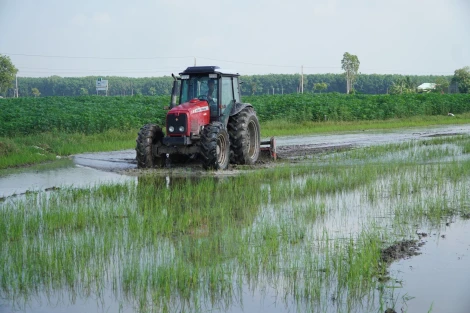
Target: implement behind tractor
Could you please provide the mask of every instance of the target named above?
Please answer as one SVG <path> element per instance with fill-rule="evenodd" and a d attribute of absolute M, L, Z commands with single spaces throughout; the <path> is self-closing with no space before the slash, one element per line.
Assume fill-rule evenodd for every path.
<path fill-rule="evenodd" d="M 224 71 L 216 66 L 202 66 L 200 67 L 189 67 L 174 79 L 170 106 L 166 118 L 165 134 L 162 128 L 154 124 L 147 124 L 140 129 L 136 142 L 136 157 L 139 168 L 162 167 L 166 162 L 168 157 L 171 161 L 179 163 L 191 158 L 198 157 L 205 169 L 226 169 L 230 163 L 250 165 L 256 163 L 262 151 L 268 151 L 271 157 L 276 158 L 275 138 L 265 142 L 260 141 L 260 125 L 252 104 L 241 102 L 239 74 L 229 71 Z M 177 102 L 179 92 L 179 105 Z"/>

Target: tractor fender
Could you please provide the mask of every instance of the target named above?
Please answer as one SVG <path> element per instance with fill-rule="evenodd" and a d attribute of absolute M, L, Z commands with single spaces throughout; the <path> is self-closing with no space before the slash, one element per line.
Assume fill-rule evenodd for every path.
<path fill-rule="evenodd" d="M 233 106 L 232 108 L 229 116 L 232 116 L 237 114 L 245 108 L 248 107 L 253 107 L 251 104 L 247 103 L 242 103 L 236 102 Z"/>

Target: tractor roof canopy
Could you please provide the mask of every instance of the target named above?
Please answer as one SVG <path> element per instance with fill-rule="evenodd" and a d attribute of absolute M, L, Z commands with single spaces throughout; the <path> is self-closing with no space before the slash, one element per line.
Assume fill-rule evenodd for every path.
<path fill-rule="evenodd" d="M 215 66 L 196 66 L 192 67 L 188 67 L 187 69 L 180 73 L 180 75 L 185 74 L 210 74 L 212 73 L 221 74 L 225 76 L 239 76 L 239 73 L 236 72 L 232 70 L 224 69 L 219 68 L 221 67 Z"/>

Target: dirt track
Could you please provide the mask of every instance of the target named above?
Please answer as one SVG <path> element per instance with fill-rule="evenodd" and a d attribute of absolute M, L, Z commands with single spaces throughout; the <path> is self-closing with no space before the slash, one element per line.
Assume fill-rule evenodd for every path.
<path fill-rule="evenodd" d="M 345 150 L 357 147 L 385 144 L 396 143 L 413 140 L 420 140 L 443 136 L 466 134 L 470 134 L 470 125 L 453 125 L 449 126 L 431 127 L 419 129 L 415 128 L 409 129 L 402 129 L 384 132 L 385 131 L 361 131 L 352 133 L 340 134 L 329 134 L 302 136 L 277 137 L 277 154 L 279 159 L 290 160 L 303 158 L 320 153 Z M 137 165 L 135 159 L 135 150 L 130 150 L 74 155 L 74 162 L 78 165 L 93 168 L 100 170 L 129 174 L 138 174 Z M 167 164 L 166 169 L 187 168 L 194 170 L 201 169 L 200 163 L 196 161 L 186 163 L 182 166 L 177 164 Z M 257 165 L 262 167 L 271 162 L 268 158 L 261 158 Z"/>

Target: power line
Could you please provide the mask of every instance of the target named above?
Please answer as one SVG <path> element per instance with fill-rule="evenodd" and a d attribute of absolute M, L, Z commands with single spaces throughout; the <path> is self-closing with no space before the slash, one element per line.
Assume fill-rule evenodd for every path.
<path fill-rule="evenodd" d="M 46 58 L 84 59 L 109 60 L 141 60 L 164 59 L 175 59 L 196 58 L 206 60 L 254 66 L 278 68 L 299 68 L 299 65 L 291 65 L 269 64 L 246 62 L 213 58 L 189 56 L 161 56 L 139 57 L 103 57 L 81 56 L 60 56 L 31 54 L 9 53 L 4 53 L 2 54 L 13 56 L 41 57 Z M 452 75 L 454 72 L 436 72 L 432 73 L 420 71 L 414 71 L 391 69 L 373 69 L 367 68 L 361 70 L 366 71 L 373 71 L 388 72 L 380 75 L 394 74 L 401 75 Z M 141 70 L 135 69 L 127 70 L 84 70 L 72 69 L 72 71 L 62 74 L 85 73 L 90 71 L 94 72 L 139 73 L 166 72 L 162 70 L 147 70 L 149 69 Z M 333 69 L 338 70 L 342 68 L 339 66 L 303 66 L 304 69 Z M 41 69 L 53 71 L 68 71 L 68 69 L 59 69 L 37 68 L 28 68 L 31 69 Z M 182 68 L 173 67 L 168 69 L 177 71 Z M 21 72 L 35 72 L 26 70 Z M 39 73 L 43 72 L 37 71 Z"/>
<path fill-rule="evenodd" d="M 94 59 L 101 60 L 99 59 L 114 60 L 139 60 L 162 59 L 177 59 L 194 58 L 194 56 L 162 56 L 140 57 L 104 57 L 82 56 L 58 56 L 50 55 L 28 54 L 8 53 L 4 52 L 3 54 L 13 56 L 39 57 L 48 58 L 54 58 L 77 59 Z M 242 64 L 256 66 L 261 66 L 283 68 L 298 68 L 300 65 L 290 65 L 268 64 L 245 62 L 237 61 L 203 57 L 196 57 L 197 59 L 201 59 L 215 61 L 231 63 Z M 341 67 L 325 66 L 305 66 L 305 68 L 332 68 L 336 69 Z"/>
<path fill-rule="evenodd" d="M 247 65 L 260 66 L 279 67 L 284 67 L 297 68 L 300 66 L 296 65 L 282 65 L 264 64 L 255 63 L 243 62 L 235 61 L 225 60 L 210 58 L 200 57 L 196 57 L 199 59 L 203 59 L 207 60 L 223 62 L 232 63 L 243 64 Z"/>
<path fill-rule="evenodd" d="M 101 70 L 97 69 L 97 70 L 92 69 L 82 70 L 78 70 L 56 69 L 40 69 L 42 68 L 37 69 L 33 68 L 25 69 L 19 68 L 19 72 L 25 73 L 23 72 L 35 73 L 33 72 L 44 73 L 54 72 L 63 73 L 82 73 L 97 72 L 104 73 L 102 72 L 109 73 L 163 73 L 161 72 L 166 73 L 171 72 L 171 70 L 142 70 L 138 69 L 132 70 L 133 69 L 123 70 Z"/>
<path fill-rule="evenodd" d="M 79 71 L 84 70 L 103 71 L 109 71 L 109 69 L 93 69 L 73 68 L 59 68 L 39 67 L 32 67 L 28 66 L 18 65 L 17 68 L 22 69 L 33 69 L 54 70 L 64 70 Z M 172 67 L 161 67 L 152 69 L 144 68 L 146 69 L 130 68 L 123 69 L 121 70 L 140 71 L 160 71 L 165 70 L 180 69 L 175 66 L 170 66 Z"/>
<path fill-rule="evenodd" d="M 81 56 L 60 56 L 46 55 L 28 54 L 6 53 L 5 52 L 1 54 L 12 56 L 22 56 L 31 57 L 54 58 L 77 59 L 97 59 L 120 60 L 138 60 L 161 59 L 174 59 L 193 58 L 193 56 L 164 56 L 142 57 L 103 57 Z"/>

